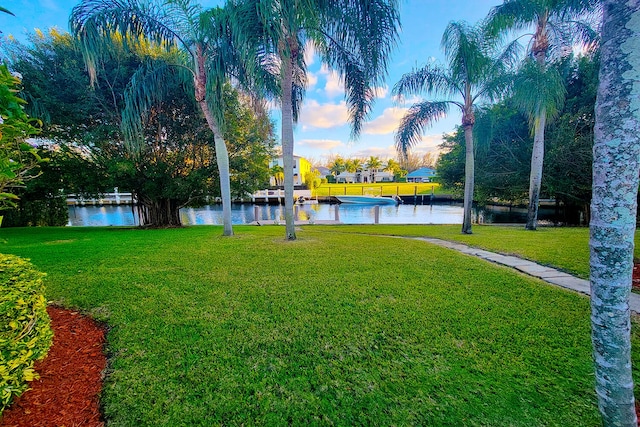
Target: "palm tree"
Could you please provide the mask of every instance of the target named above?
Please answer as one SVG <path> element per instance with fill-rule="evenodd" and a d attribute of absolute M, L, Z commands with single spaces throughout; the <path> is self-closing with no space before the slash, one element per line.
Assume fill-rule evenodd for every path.
<path fill-rule="evenodd" d="M 333 161 L 329 166 L 329 168 L 331 172 L 335 177 L 346 170 L 346 165 L 345 160 L 341 157 L 336 157 Z"/>
<path fill-rule="evenodd" d="M 542 176 L 544 153 L 544 134 L 547 121 L 556 113 L 564 99 L 564 87 L 560 84 L 561 80 L 556 71 L 546 65 L 550 54 L 562 53 L 561 48 L 571 46 L 576 39 L 589 39 L 592 34 L 588 26 L 576 20 L 594 9 L 599 0 L 505 0 L 503 4 L 493 8 L 488 15 L 486 26 L 488 31 L 493 34 L 510 30 L 522 31 L 534 27 L 529 48 L 531 61 L 526 61 L 520 77 L 521 84 L 517 85 L 515 93 L 517 103 L 530 118 L 534 136 L 531 165 L 528 211 L 526 229 L 533 230 L 537 229 L 537 218 Z"/>
<path fill-rule="evenodd" d="M 250 28 L 245 32 L 247 45 L 261 43 L 264 61 L 271 64 L 278 77 L 278 96 L 281 105 L 282 119 L 282 145 L 285 180 L 285 206 L 286 238 L 292 240 L 296 239 L 293 212 L 293 151 L 294 147 L 293 124 L 297 121 L 304 94 L 307 70 L 304 60 L 304 50 L 311 44 L 324 63 L 342 76 L 345 86 L 345 94 L 352 124 L 352 136 L 357 137 L 375 99 L 375 87 L 382 85 L 390 52 L 398 36 L 399 14 L 396 0 L 305 0 L 245 0 L 246 12 L 242 21 Z M 257 13 L 258 21 L 251 21 L 251 15 Z"/>
<path fill-rule="evenodd" d="M 640 141 L 637 131 L 640 126 L 639 102 L 640 94 L 637 77 L 640 72 L 640 59 L 636 49 L 630 48 L 630 41 L 640 39 L 640 0 L 624 1 L 604 0 L 599 85 L 595 111 L 596 115 L 594 142 L 592 211 L 590 225 L 591 305 L 592 333 L 595 367 L 596 390 L 604 426 L 637 426 L 633 389 L 631 358 L 629 295 L 631 291 L 631 284 L 636 223 L 640 162 Z"/>
<path fill-rule="evenodd" d="M 475 119 L 474 110 L 476 102 L 481 98 L 494 99 L 502 93 L 506 79 L 504 77 L 505 66 L 510 63 L 515 52 L 513 44 L 500 55 L 495 55 L 479 27 L 472 27 L 462 22 L 451 22 L 446 29 L 441 42 L 448 62 L 448 68 L 430 64 L 404 75 L 392 90 L 395 95 L 421 94 L 450 97 L 450 99 L 435 101 L 423 101 L 413 105 L 402 119 L 396 135 L 396 146 L 400 156 L 406 158 L 411 147 L 418 142 L 422 131 L 433 123 L 447 114 L 451 105 L 460 109 L 462 113 L 462 126 L 464 130 L 466 148 L 465 171 L 464 210 L 462 233 L 471 234 L 471 213 L 474 185 L 474 163 L 473 130 Z"/>
<path fill-rule="evenodd" d="M 384 171 L 386 171 L 394 174 L 398 172 L 402 169 L 400 164 L 394 159 L 388 159 L 386 165 L 385 163 Z"/>
<path fill-rule="evenodd" d="M 134 76 L 129 94 L 127 116 L 123 118 L 124 132 L 130 146 L 134 146 L 139 134 L 139 120 L 163 94 L 164 80 L 168 72 L 180 70 L 186 85 L 192 88 L 194 97 L 209 127 L 213 133 L 217 163 L 220 176 L 223 210 L 223 235 L 228 236 L 233 234 L 231 219 L 231 198 L 228 150 L 222 135 L 223 116 L 222 88 L 229 75 L 230 63 L 237 62 L 230 34 L 230 17 L 228 11 L 218 8 L 205 10 L 198 4 L 189 0 L 167 0 L 162 3 L 150 3 L 139 0 L 84 0 L 72 10 L 70 21 L 72 32 L 79 38 L 86 64 L 93 82 L 97 71 L 97 63 L 106 50 L 106 45 L 111 37 L 121 37 L 125 45 L 141 40 L 148 40 L 170 52 L 179 48 L 178 60 L 170 64 L 163 61 L 155 61 L 148 64 Z"/>
<path fill-rule="evenodd" d="M 375 156 L 370 156 L 368 160 L 366 162 L 365 166 L 369 171 L 370 178 L 370 182 L 375 182 L 375 175 L 377 172 L 382 166 L 383 165 L 379 157 Z"/>
<path fill-rule="evenodd" d="M 346 165 L 346 169 L 348 172 L 355 173 L 362 169 L 363 165 L 363 161 L 361 159 L 357 158 L 351 158 L 353 159 L 348 159 L 345 164 Z"/>

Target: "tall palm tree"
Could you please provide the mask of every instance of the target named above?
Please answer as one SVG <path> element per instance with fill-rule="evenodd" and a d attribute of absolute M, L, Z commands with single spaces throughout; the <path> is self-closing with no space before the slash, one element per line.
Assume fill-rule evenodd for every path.
<path fill-rule="evenodd" d="M 84 0 L 72 10 L 70 21 L 71 30 L 80 41 L 88 70 L 94 81 L 100 57 L 105 54 L 108 40 L 113 37 L 121 37 L 125 45 L 145 39 L 168 51 L 179 49 L 180 54 L 173 56 L 180 59 L 170 64 L 164 61 L 149 63 L 134 76 L 128 102 L 128 117 L 123 117 L 124 128 L 129 144 L 134 145 L 139 133 L 137 117 L 147 112 L 163 94 L 163 82 L 167 72 L 181 70 L 187 87 L 191 87 L 195 99 L 214 137 L 216 159 L 219 170 L 223 209 L 223 234 L 229 236 L 233 234 L 231 219 L 231 199 L 228 150 L 223 137 L 222 87 L 229 76 L 230 65 L 237 62 L 230 30 L 231 17 L 228 11 L 218 8 L 205 10 L 197 3 L 190 0 L 167 0 L 161 3 L 138 0 Z"/>
<path fill-rule="evenodd" d="M 394 159 L 388 159 L 387 162 L 384 167 L 384 171 L 386 171 L 394 174 L 398 173 L 402 169 L 400 164 L 399 163 L 399 162 Z"/>
<path fill-rule="evenodd" d="M 590 226 L 591 304 L 592 336 L 595 366 L 596 391 L 604 426 L 637 426 L 634 400 L 631 358 L 629 293 L 631 289 L 640 163 L 640 139 L 636 130 L 640 128 L 640 90 L 637 77 L 640 72 L 640 58 L 632 43 L 640 39 L 640 0 L 623 1 L 605 0 L 603 4 L 603 19 L 599 82 L 595 113 L 596 117 L 593 154 L 593 191 Z"/>
<path fill-rule="evenodd" d="M 402 119 L 396 135 L 396 146 L 400 156 L 406 158 L 411 147 L 418 142 L 421 134 L 425 128 L 448 113 L 451 105 L 459 108 L 462 113 L 462 126 L 464 130 L 466 147 L 465 170 L 464 213 L 462 233 L 472 234 L 471 215 L 474 187 L 474 163 L 473 130 L 475 120 L 474 107 L 481 98 L 492 99 L 497 98 L 503 91 L 506 80 L 504 76 L 505 68 L 513 59 L 515 52 L 515 45 L 511 45 L 500 54 L 495 54 L 480 28 L 470 26 L 463 22 L 451 22 L 446 29 L 441 43 L 448 62 L 448 69 L 431 63 L 402 76 L 393 89 L 394 95 L 422 94 L 451 98 L 437 101 L 423 101 L 413 105 Z"/>
<path fill-rule="evenodd" d="M 375 99 L 375 87 L 382 85 L 390 52 L 398 37 L 399 17 L 397 0 L 245 0 L 247 13 L 242 20 L 250 28 L 245 32 L 247 45 L 261 43 L 264 61 L 271 63 L 278 78 L 278 96 L 281 105 L 282 119 L 282 148 L 285 178 L 285 206 L 286 238 L 292 240 L 296 239 L 293 211 L 293 152 L 294 146 L 293 125 L 297 121 L 305 90 L 307 69 L 304 59 L 305 47 L 312 45 L 321 59 L 328 67 L 341 75 L 345 86 L 345 95 L 352 124 L 352 137 L 358 135 Z M 257 21 L 253 21 L 251 15 L 257 13 Z"/>
<path fill-rule="evenodd" d="M 383 164 L 379 157 L 375 156 L 370 156 L 368 160 L 366 162 L 365 166 L 369 171 L 370 177 L 370 182 L 375 182 L 375 175 L 379 169 L 383 166 Z"/>
<path fill-rule="evenodd" d="M 361 159 L 357 158 L 351 158 L 353 159 L 348 159 L 346 162 L 346 169 L 348 172 L 355 173 L 362 169 L 363 165 L 363 161 Z"/>
<path fill-rule="evenodd" d="M 366 163 L 366 167 L 369 169 L 377 169 L 381 168 L 383 164 L 379 157 L 375 156 L 371 156 L 367 159 Z"/>
<path fill-rule="evenodd" d="M 522 31 L 533 28 L 529 45 L 530 62 L 526 62 L 520 78 L 521 84 L 516 86 L 515 96 L 520 99 L 517 103 L 529 116 L 534 135 L 531 165 L 528 210 L 526 229 L 533 230 L 537 229 L 537 218 L 542 176 L 544 153 L 544 133 L 547 122 L 560 107 L 560 103 L 564 100 L 564 87 L 558 82 L 562 81 L 553 68 L 549 68 L 547 63 L 550 57 L 562 53 L 562 48 L 570 47 L 577 39 L 588 40 L 593 34 L 588 25 L 577 20 L 594 10 L 599 0 L 505 0 L 503 4 L 493 8 L 488 15 L 486 26 L 488 31 L 492 34 L 513 30 Z"/>
<path fill-rule="evenodd" d="M 346 165 L 345 160 L 341 157 L 336 157 L 333 161 L 329 166 L 329 168 L 331 172 L 335 177 L 346 170 Z"/>

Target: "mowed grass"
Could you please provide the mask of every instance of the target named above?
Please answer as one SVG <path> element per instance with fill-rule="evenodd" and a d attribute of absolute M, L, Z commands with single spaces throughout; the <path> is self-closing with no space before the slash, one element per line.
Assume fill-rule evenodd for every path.
<path fill-rule="evenodd" d="M 359 184 L 355 183 L 353 184 L 324 184 L 312 191 L 312 197 L 319 196 L 356 195 L 391 196 L 394 195 L 406 196 L 428 194 L 441 194 L 444 192 L 439 183 L 371 183 Z"/>
<path fill-rule="evenodd" d="M 327 227 L 327 231 L 343 233 L 370 234 L 416 237 L 429 237 L 458 242 L 499 253 L 518 256 L 522 258 L 529 259 L 544 265 L 555 267 L 585 279 L 589 278 L 589 229 L 585 227 L 540 227 L 535 231 L 524 230 L 524 226 L 472 225 L 473 234 L 468 235 L 462 234 L 460 225 L 376 225 L 356 226 L 343 225 Z M 640 246 L 636 243 L 636 257 L 640 257 Z"/>
<path fill-rule="evenodd" d="M 421 242 L 355 233 L 348 227 L 303 227 L 296 242 L 285 242 L 283 227 L 235 227 L 237 236 L 223 239 L 219 226 L 164 230 L 105 228 L 2 229 L 0 251 L 30 258 L 37 267 L 47 273 L 48 299 L 79 308 L 108 323 L 109 366 L 102 401 L 109 426 L 309 425 L 384 425 L 599 426 L 593 386 L 588 299 L 529 278 L 508 269 Z"/>

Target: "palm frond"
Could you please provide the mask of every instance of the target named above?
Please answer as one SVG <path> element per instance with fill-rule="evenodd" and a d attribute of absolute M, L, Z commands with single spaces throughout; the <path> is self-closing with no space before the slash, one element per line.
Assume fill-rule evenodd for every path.
<path fill-rule="evenodd" d="M 565 0 L 558 2 L 554 6 L 550 5 L 551 14 L 552 13 L 558 22 L 574 20 L 579 17 L 591 14 L 598 13 L 602 3 L 600 0 Z"/>
<path fill-rule="evenodd" d="M 122 114 L 122 122 L 121 126 L 125 140 L 125 146 L 131 154 L 139 154 L 143 146 L 144 140 L 144 122 L 152 108 L 168 96 L 168 92 L 178 78 L 178 70 L 166 61 L 150 60 L 143 64 L 133 75 L 124 94 L 125 104 Z M 179 80 L 184 81 L 184 75 Z"/>
<path fill-rule="evenodd" d="M 0 7 L 0 12 L 5 13 L 10 15 L 15 16 L 14 13 L 13 13 L 9 10 L 3 7 Z"/>
<path fill-rule="evenodd" d="M 404 74 L 398 82 L 394 86 L 392 90 L 392 94 L 400 97 L 413 94 L 424 94 L 436 96 L 448 96 L 457 95 L 464 96 L 463 82 L 455 81 L 447 70 L 435 64 L 428 64 L 419 69 L 415 69 L 408 73 Z"/>
<path fill-rule="evenodd" d="M 431 126 L 434 122 L 448 114 L 450 103 L 449 101 L 426 101 L 413 105 L 402 119 L 395 135 L 396 149 L 401 156 L 406 157 L 411 147 L 418 143 L 422 134 L 426 128 Z"/>
<path fill-rule="evenodd" d="M 498 63 L 500 63 L 504 65 L 506 69 L 514 69 L 522 59 L 524 52 L 524 46 L 516 39 L 507 44 L 504 48 L 501 53 L 499 53 L 496 59 Z"/>
<path fill-rule="evenodd" d="M 400 22 L 398 4 L 397 0 L 353 0 L 348 2 L 340 1 L 326 1 L 325 13 L 322 14 L 322 31 L 325 36 L 331 39 L 332 45 L 340 45 L 342 50 L 351 52 L 354 56 L 360 59 L 367 76 L 372 85 L 382 84 L 385 76 L 392 50 L 396 47 L 399 35 Z"/>
<path fill-rule="evenodd" d="M 187 44 L 183 42 L 177 28 L 174 27 L 175 17 L 168 16 L 166 9 L 154 3 L 142 3 L 136 0 L 85 0 L 73 8 L 70 20 L 70 27 L 73 34 L 79 39 L 81 48 L 92 82 L 95 81 L 96 66 L 101 57 L 108 54 L 109 47 L 107 41 L 115 34 L 121 35 L 122 42 L 126 45 L 131 35 L 134 39 L 145 38 L 161 46 L 170 46 L 180 41 L 187 48 Z"/>
<path fill-rule="evenodd" d="M 370 112 L 375 99 L 374 88 L 383 84 L 391 52 L 397 43 L 399 23 L 399 14 L 396 0 L 355 0 L 347 2 L 332 0 L 322 2 L 314 1 L 309 2 L 314 10 L 319 6 L 312 3 L 322 3 L 322 7 L 316 18 L 309 17 L 302 23 L 304 31 L 315 45 L 317 53 L 328 66 L 342 76 L 345 87 L 345 96 L 352 125 L 351 137 L 356 138 L 359 134 L 363 124 Z"/>
<path fill-rule="evenodd" d="M 562 77 L 556 68 L 551 66 L 547 67 L 541 67 L 533 60 L 527 60 L 517 74 L 514 80 L 513 94 L 511 101 L 517 108 L 527 115 L 532 126 L 544 110 L 549 120 L 556 116 L 563 105 L 566 93 Z"/>
<path fill-rule="evenodd" d="M 209 28 L 207 24 L 209 23 L 208 14 L 209 10 L 204 10 L 200 3 L 189 0 L 164 0 L 163 6 L 166 11 L 165 15 L 171 19 L 169 25 L 180 37 L 186 48 L 193 46 L 197 43 L 205 42 L 208 38 Z"/>
<path fill-rule="evenodd" d="M 540 2 L 533 0 L 505 0 L 503 4 L 493 7 L 488 14 L 484 24 L 485 31 L 491 36 L 496 36 L 501 33 L 512 31 L 518 32 L 529 28 L 537 19 L 540 8 Z"/>
<path fill-rule="evenodd" d="M 351 138 L 359 136 L 362 126 L 370 111 L 375 97 L 373 91 L 373 82 L 370 78 L 363 60 L 351 51 L 344 48 L 344 46 L 336 42 L 331 38 L 318 41 L 318 50 L 325 60 L 331 69 L 335 70 L 342 76 L 345 89 L 345 95 L 347 106 L 352 124 Z"/>

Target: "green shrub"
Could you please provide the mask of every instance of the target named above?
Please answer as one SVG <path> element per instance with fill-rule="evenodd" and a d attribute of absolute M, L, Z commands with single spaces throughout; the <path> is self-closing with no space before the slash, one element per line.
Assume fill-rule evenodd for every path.
<path fill-rule="evenodd" d="M 27 260 L 11 255 L 0 254 L 0 413 L 9 405 L 14 396 L 18 396 L 28 388 L 28 381 L 39 378 L 33 367 L 34 362 L 45 357 L 52 343 L 53 334 L 50 325 L 50 318 L 47 314 L 43 280 L 44 274 L 36 270 Z"/>

